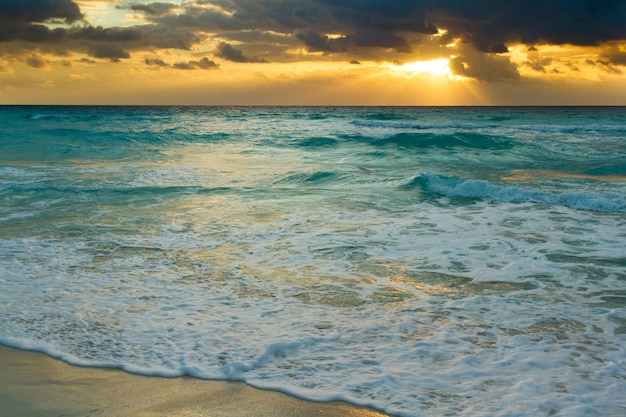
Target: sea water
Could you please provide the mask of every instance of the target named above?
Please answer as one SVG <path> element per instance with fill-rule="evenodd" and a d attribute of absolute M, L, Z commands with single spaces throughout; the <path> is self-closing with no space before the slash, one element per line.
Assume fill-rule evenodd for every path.
<path fill-rule="evenodd" d="M 243 381 L 255 387 L 277 390 L 314 401 L 343 400 L 401 416 L 626 416 L 626 108 L 449 108 L 141 107 L 1 107 L 0 122 L 0 342 L 9 346 L 42 351 L 73 364 L 120 368 L 139 374 Z"/>

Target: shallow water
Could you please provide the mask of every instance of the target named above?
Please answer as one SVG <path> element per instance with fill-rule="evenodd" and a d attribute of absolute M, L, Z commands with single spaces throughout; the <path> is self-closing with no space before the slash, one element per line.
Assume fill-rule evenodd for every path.
<path fill-rule="evenodd" d="M 595 415 L 620 416 L 626 413 L 626 116 L 625 108 L 492 108 L 2 107 L 0 113 L 0 343 L 44 351 L 72 363 L 121 367 L 135 373 L 169 376 L 186 374 L 209 379 L 232 379 L 314 400 L 340 399 L 403 416 Z"/>

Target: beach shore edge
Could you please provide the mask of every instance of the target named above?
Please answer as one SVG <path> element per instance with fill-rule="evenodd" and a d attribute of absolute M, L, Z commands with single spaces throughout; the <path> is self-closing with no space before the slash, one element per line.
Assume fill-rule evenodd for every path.
<path fill-rule="evenodd" d="M 109 369 L 73 366 L 39 352 L 27 351 L 0 345 L 0 402 L 3 406 L 2 415 L 14 417 L 131 416 L 139 417 L 178 416 L 262 417 L 319 416 L 382 417 L 386 415 L 376 411 L 340 402 L 318 403 L 298 399 L 282 393 L 257 389 L 240 382 L 203 380 L 190 377 L 164 378 L 130 374 L 118 369 Z"/>

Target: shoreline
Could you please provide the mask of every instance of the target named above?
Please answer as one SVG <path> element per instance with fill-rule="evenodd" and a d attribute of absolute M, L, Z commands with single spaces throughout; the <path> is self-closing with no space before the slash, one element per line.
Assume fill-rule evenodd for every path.
<path fill-rule="evenodd" d="M 254 388 L 242 382 L 230 381 L 209 381 L 186 376 L 174 378 L 134 375 L 118 369 L 73 366 L 40 352 L 22 350 L 0 345 L 0 402 L 4 415 L 15 417 L 101 416 L 174 417 L 212 416 L 227 417 L 285 417 L 289 416 L 362 417 L 384 417 L 388 415 L 374 410 L 341 402 L 321 403 L 303 400 L 278 392 Z"/>

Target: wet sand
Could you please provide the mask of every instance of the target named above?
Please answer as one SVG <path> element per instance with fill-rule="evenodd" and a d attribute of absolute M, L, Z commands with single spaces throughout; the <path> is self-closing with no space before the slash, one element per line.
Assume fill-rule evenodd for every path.
<path fill-rule="evenodd" d="M 80 367 L 72 366 L 37 352 L 28 352 L 0 346 L 0 416 L 15 417 L 93 417 L 97 416 L 136 417 L 193 417 L 198 416 L 235 417 L 274 417 L 315 416 L 384 417 L 385 414 L 339 402 L 321 403 L 300 400 L 281 393 L 256 389 L 240 382 L 206 381 L 188 377 L 166 378 L 132 375 L 120 370 Z"/>

